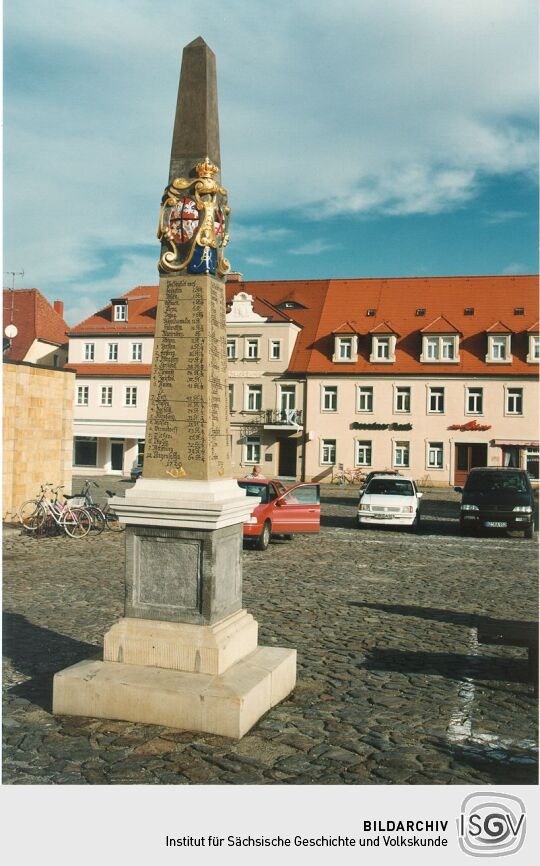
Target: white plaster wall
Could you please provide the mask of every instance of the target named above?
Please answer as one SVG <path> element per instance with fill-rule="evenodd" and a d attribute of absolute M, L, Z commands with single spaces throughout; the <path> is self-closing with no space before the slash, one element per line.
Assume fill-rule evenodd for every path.
<path fill-rule="evenodd" d="M 372 469 L 393 468 L 393 444 L 394 440 L 410 442 L 410 466 L 407 471 L 412 477 L 421 478 L 428 474 L 433 485 L 453 483 L 454 443 L 459 442 L 488 443 L 494 439 L 538 440 L 538 390 L 536 381 L 506 379 L 501 376 L 496 379 L 464 378 L 458 380 L 429 378 L 419 379 L 366 377 L 362 379 L 328 378 L 310 379 L 307 386 L 306 447 L 306 477 L 327 480 L 331 477 L 331 468 L 320 463 L 321 440 L 336 439 L 336 463 L 343 463 L 346 468 L 355 467 L 355 440 L 372 441 Z M 523 387 L 523 416 L 511 416 L 506 413 L 506 387 Z M 466 414 L 466 386 L 483 388 L 483 415 Z M 369 423 L 412 423 L 413 429 L 409 431 L 371 430 L 351 430 L 352 422 Z M 445 414 L 428 412 L 428 389 L 430 385 L 445 388 Z M 394 411 L 394 390 L 395 386 L 409 386 L 411 390 L 411 410 L 410 414 Z M 427 464 L 427 446 L 429 442 L 444 442 L 443 469 L 429 468 Z M 374 402 L 372 413 L 357 411 L 356 389 L 359 385 L 373 388 Z M 321 410 L 321 392 L 324 385 L 338 387 L 337 413 Z M 490 430 L 469 432 L 447 429 L 454 424 L 465 424 L 474 419 L 481 425 L 489 425 Z M 499 466 L 501 460 L 501 448 L 488 447 L 488 463 Z"/>

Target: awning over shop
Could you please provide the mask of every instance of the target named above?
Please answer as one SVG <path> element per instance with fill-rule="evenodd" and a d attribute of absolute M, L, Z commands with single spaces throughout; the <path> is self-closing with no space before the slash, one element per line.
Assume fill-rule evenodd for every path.
<path fill-rule="evenodd" d="M 498 440 L 494 439 L 491 444 L 494 446 L 505 447 L 507 446 L 525 448 L 539 448 L 539 441 L 529 440 L 522 440 L 510 439 Z"/>

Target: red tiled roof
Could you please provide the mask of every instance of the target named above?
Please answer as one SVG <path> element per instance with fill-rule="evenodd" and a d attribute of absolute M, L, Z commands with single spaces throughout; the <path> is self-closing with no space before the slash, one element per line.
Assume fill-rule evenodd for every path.
<path fill-rule="evenodd" d="M 138 286 L 122 296 L 128 299 L 128 320 L 124 322 L 112 321 L 112 305 L 109 304 L 68 331 L 68 336 L 75 336 L 96 335 L 100 333 L 111 334 L 153 334 L 155 329 L 156 308 L 158 295 L 158 286 Z"/>
<path fill-rule="evenodd" d="M 488 328 L 486 328 L 486 333 L 498 334 L 502 334 L 515 333 L 513 329 L 508 326 L 503 322 L 497 321 Z"/>
<path fill-rule="evenodd" d="M 452 333 L 457 334 L 461 334 L 461 331 L 457 328 L 442 315 L 433 320 L 430 324 L 422 328 L 420 333 L 425 334 L 448 334 Z"/>
<path fill-rule="evenodd" d="M 289 372 L 316 374 L 336 373 L 336 366 L 332 361 L 335 331 L 343 323 L 345 314 L 358 325 L 359 347 L 357 362 L 338 370 L 340 374 L 363 375 L 392 372 L 403 375 L 481 374 L 490 372 L 485 363 L 487 330 L 492 327 L 495 316 L 514 322 L 514 310 L 518 304 L 524 308 L 528 322 L 538 320 L 538 277 L 525 275 L 509 276 L 476 276 L 460 277 L 262 281 L 252 282 L 236 281 L 225 284 L 227 301 L 240 291 L 246 291 L 255 297 L 254 308 L 260 315 L 268 316 L 270 307 L 277 314 L 276 306 L 291 299 L 302 306 L 293 310 L 293 321 L 301 327 L 289 365 Z M 155 306 L 157 302 L 157 286 L 140 286 L 125 294 L 129 301 L 129 318 L 127 323 L 111 322 L 110 305 L 69 331 L 75 335 L 102 333 L 153 333 L 155 326 Z M 422 333 L 416 310 L 423 308 L 428 321 L 443 317 L 461 334 L 459 363 L 420 363 Z M 395 363 L 370 363 L 371 332 L 385 333 L 368 327 L 372 320 L 365 314 L 368 309 L 376 309 L 380 324 L 387 323 L 387 332 L 398 335 Z M 532 367 L 527 362 L 529 329 L 514 326 L 512 341 L 512 363 L 505 367 L 505 375 L 532 375 Z M 475 315 L 464 315 L 464 309 L 472 307 Z M 99 365 L 84 365 L 96 370 Z"/>
<path fill-rule="evenodd" d="M 73 371 L 79 376 L 112 376 L 125 378 L 128 377 L 149 377 L 151 372 L 151 365 L 139 363 L 127 364 L 108 363 L 104 364 L 96 363 L 87 363 L 75 364 L 71 363 L 64 368 L 69 371 Z"/>
<path fill-rule="evenodd" d="M 352 323 L 348 321 L 345 321 L 331 332 L 336 335 L 345 334 L 351 334 L 355 335 L 359 332 L 355 326 L 356 322 Z"/>
<path fill-rule="evenodd" d="M 56 346 L 67 344 L 67 334 L 68 326 L 61 315 L 55 310 L 38 289 L 32 289 L 4 289 L 3 296 L 3 322 L 4 328 L 9 324 L 14 324 L 18 331 L 17 336 L 12 339 L 10 349 L 4 354 L 4 358 L 15 361 L 24 359 L 34 340 L 38 339 Z"/>
<path fill-rule="evenodd" d="M 400 336 L 397 330 L 392 327 L 391 323 L 385 320 L 374 327 L 367 332 L 370 334 L 388 334 L 393 335 Z"/>

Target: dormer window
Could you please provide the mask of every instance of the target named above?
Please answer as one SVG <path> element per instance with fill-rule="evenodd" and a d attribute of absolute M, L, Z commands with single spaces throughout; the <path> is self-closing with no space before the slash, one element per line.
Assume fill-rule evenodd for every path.
<path fill-rule="evenodd" d="M 334 343 L 334 353 L 332 359 L 333 362 L 340 363 L 353 363 L 357 361 L 358 345 L 358 339 L 357 335 L 336 335 Z"/>
<path fill-rule="evenodd" d="M 506 361 L 509 353 L 508 338 L 505 334 L 505 336 L 490 336 L 489 359 L 495 361 Z"/>
<path fill-rule="evenodd" d="M 356 332 L 355 323 L 347 321 L 342 323 L 337 329 L 333 331 L 334 341 L 334 352 L 332 358 L 333 363 L 354 363 L 357 361 L 358 347 L 358 336 Z"/>
<path fill-rule="evenodd" d="M 487 329 L 487 353 L 484 360 L 488 363 L 507 364 L 512 363 L 511 346 L 511 341 L 512 329 L 503 322 L 497 321 Z"/>
<path fill-rule="evenodd" d="M 126 300 L 113 300 L 113 322 L 126 322 L 128 318 L 128 306 Z"/>
<path fill-rule="evenodd" d="M 373 354 L 377 360 L 386 361 L 390 359 L 390 337 L 375 337 L 373 345 Z"/>
<path fill-rule="evenodd" d="M 422 350 L 420 358 L 421 363 L 459 363 L 459 341 L 460 331 L 442 315 L 422 329 Z"/>
<path fill-rule="evenodd" d="M 391 363 L 395 362 L 395 349 L 397 337 L 393 334 L 387 335 L 378 335 L 372 334 L 372 351 L 370 357 L 370 363 Z"/>
<path fill-rule="evenodd" d="M 394 363 L 396 359 L 395 356 L 396 345 L 399 334 L 394 330 L 389 322 L 385 320 L 377 325 L 369 332 L 371 337 L 372 343 L 370 358 L 370 363 Z"/>
<path fill-rule="evenodd" d="M 527 363 L 538 363 L 540 360 L 540 336 L 537 334 L 529 334 L 529 349 L 527 357 Z"/>
<path fill-rule="evenodd" d="M 457 336 L 445 336 L 423 335 L 423 347 L 421 361 L 426 362 L 453 362 L 457 360 L 458 351 Z"/>

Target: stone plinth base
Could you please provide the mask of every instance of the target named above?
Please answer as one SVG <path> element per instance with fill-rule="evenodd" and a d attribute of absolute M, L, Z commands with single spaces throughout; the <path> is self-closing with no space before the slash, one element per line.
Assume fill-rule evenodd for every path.
<path fill-rule="evenodd" d="M 131 618 L 123 618 L 106 633 L 104 639 L 104 661 L 171 669 L 195 673 L 220 675 L 238 661 L 256 650 L 257 644 L 258 626 L 252 615 L 241 610 L 213 625 L 206 626 Z"/>
<path fill-rule="evenodd" d="M 105 661 L 84 661 L 55 674 L 53 686 L 53 713 L 139 722 L 214 734 L 239 739 L 272 707 L 284 699 L 293 690 L 296 679 L 296 649 L 260 647 L 220 675 L 205 674 Z"/>

